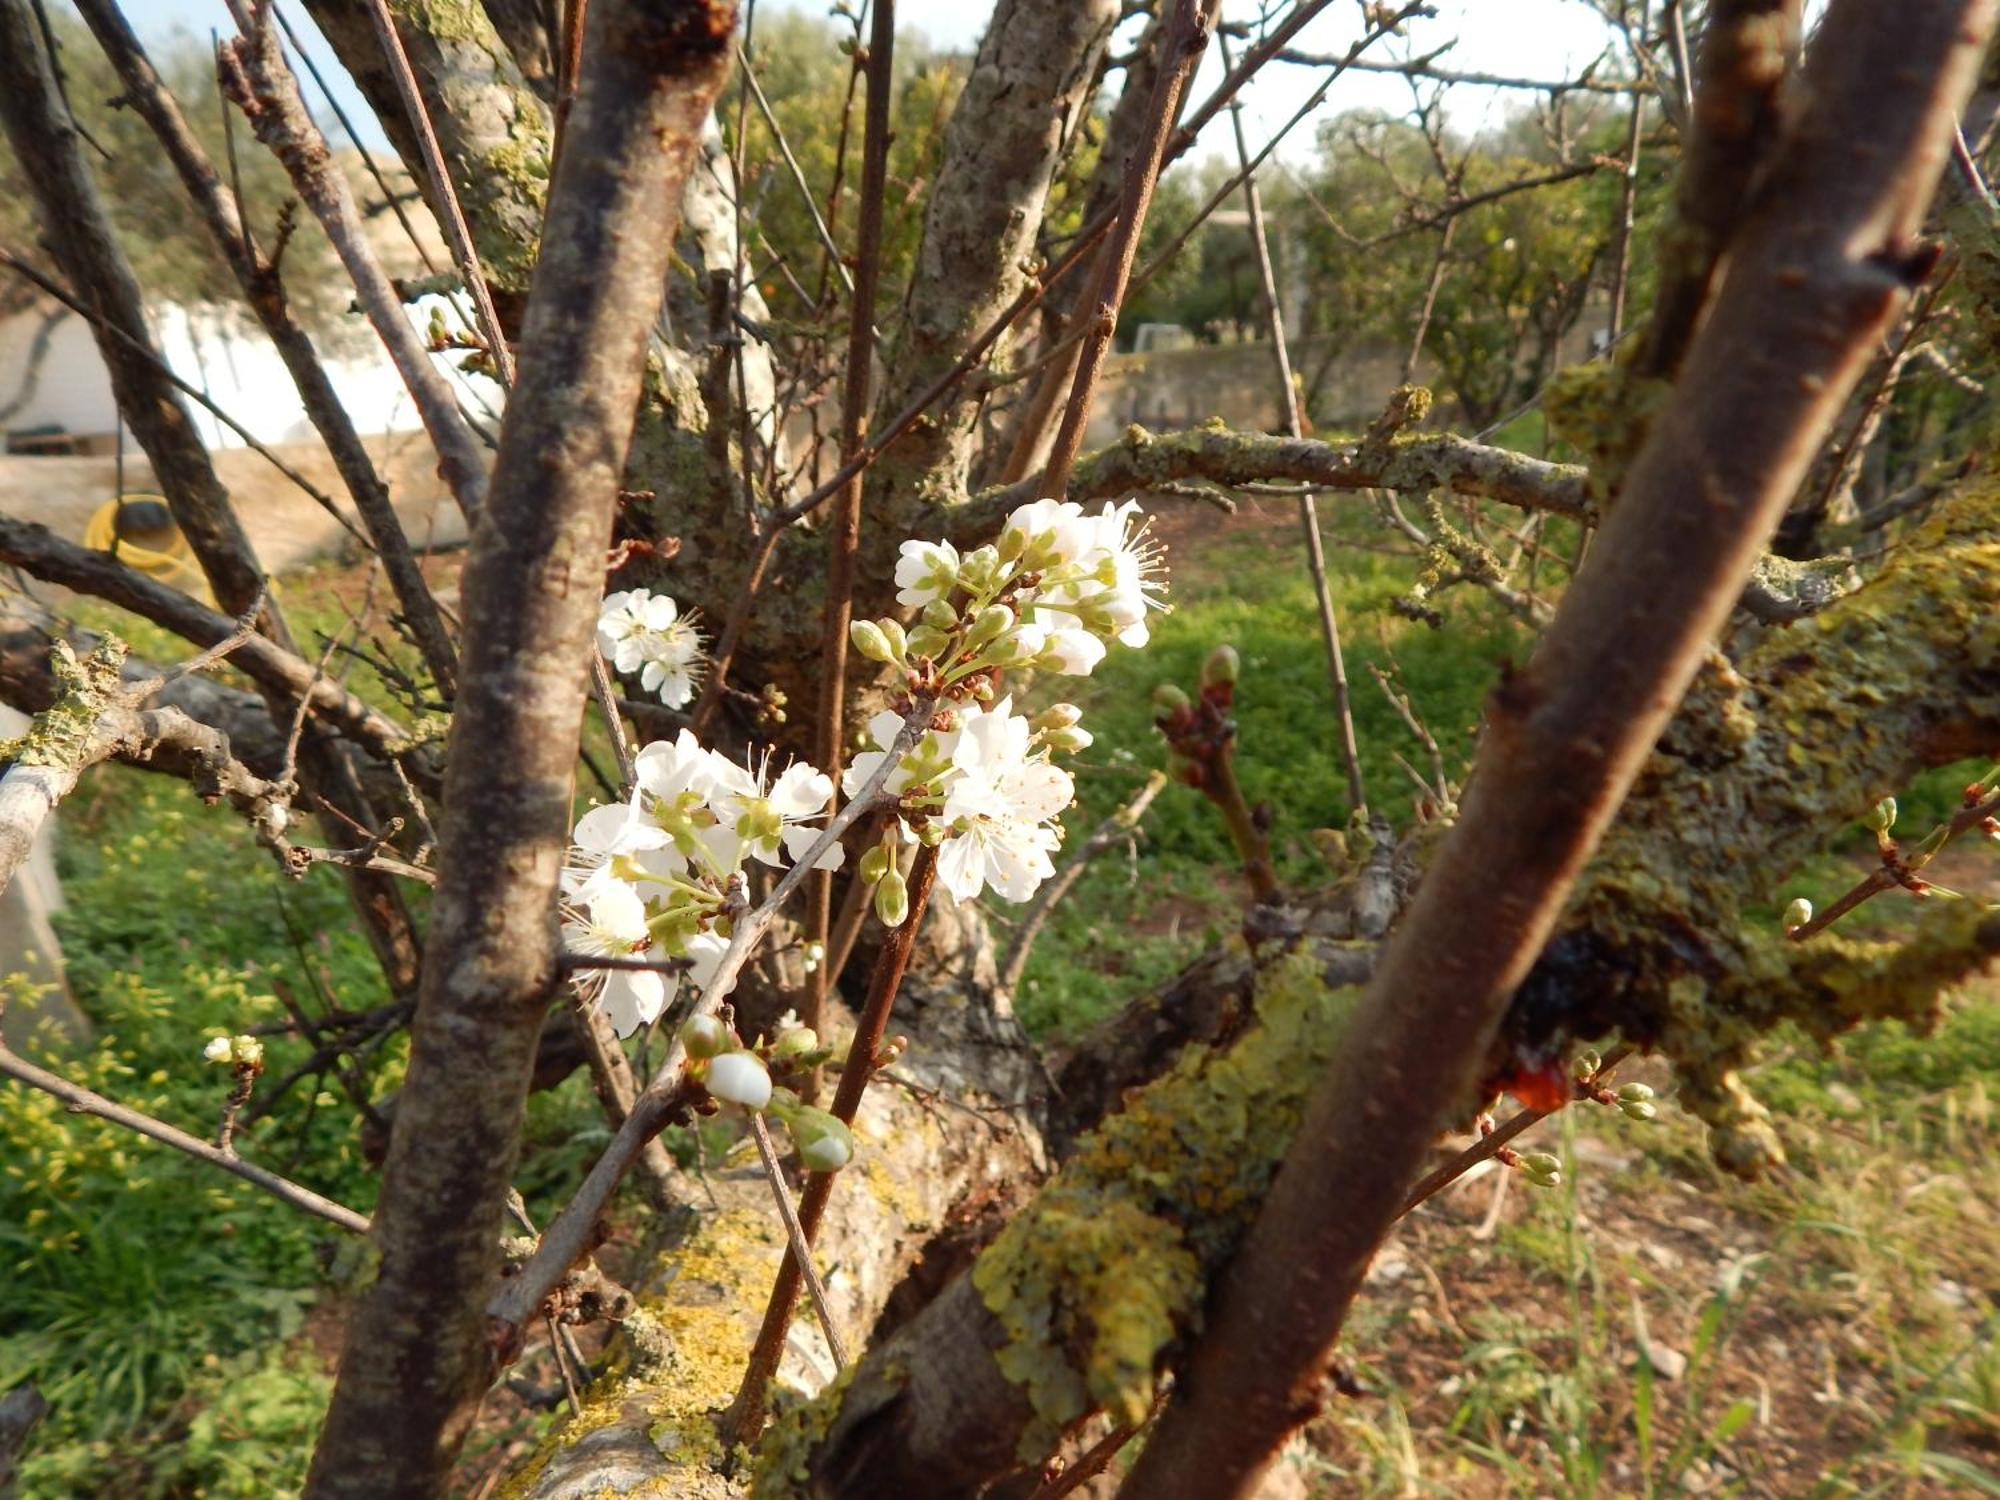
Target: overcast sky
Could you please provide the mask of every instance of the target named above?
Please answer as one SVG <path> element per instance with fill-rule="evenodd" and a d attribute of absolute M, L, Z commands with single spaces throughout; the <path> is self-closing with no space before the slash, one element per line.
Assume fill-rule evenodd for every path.
<path fill-rule="evenodd" d="M 1388 43 L 1402 53 L 1426 54 L 1456 37 L 1447 65 L 1460 69 L 1543 78 L 1567 77 L 1601 52 L 1609 40 L 1605 24 L 1580 0 L 1437 0 L 1437 19 L 1410 23 L 1408 40 Z M 1254 151 L 1306 101 L 1322 79 L 1319 70 L 1273 63 L 1245 92 L 1245 126 Z M 898 13 L 905 30 L 920 31 L 939 48 L 970 51 L 977 43 L 992 7 L 977 0 L 902 0 Z M 211 29 L 230 29 L 224 0 L 122 0 L 128 17 L 147 41 L 166 38 L 177 30 L 205 41 Z M 1410 92 L 1401 78 L 1352 73 L 1336 83 L 1323 108 L 1329 111 L 1363 106 L 1400 110 L 1409 106 Z M 295 0 L 288 0 L 288 18 L 309 41 L 320 67 L 341 93 L 343 105 L 377 144 L 380 131 Z M 1358 33 L 1357 6 L 1338 5 L 1306 28 L 1294 45 L 1305 51 L 1343 53 Z M 1473 130 L 1504 107 L 1507 97 L 1496 90 L 1453 90 L 1453 123 Z M 1219 49 L 1211 45 L 1196 81 L 1193 99 L 1203 98 L 1222 77 Z M 1225 116 L 1216 119 L 1197 150 L 1235 155 Z M 760 0 L 760 7 L 824 14 L 825 0 Z M 1313 135 L 1309 121 L 1288 136 L 1288 153 L 1296 158 L 1310 151 Z M 1253 19 L 1260 7 L 1252 0 L 1226 0 L 1225 17 Z M 317 111 L 319 103 L 308 85 L 308 96 Z"/>

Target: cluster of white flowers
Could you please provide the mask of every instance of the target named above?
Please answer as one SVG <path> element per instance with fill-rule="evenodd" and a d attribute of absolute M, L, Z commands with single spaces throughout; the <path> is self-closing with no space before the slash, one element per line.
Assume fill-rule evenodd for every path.
<path fill-rule="evenodd" d="M 916 842 L 937 847 L 939 883 L 961 900 L 989 888 L 1007 900 L 1025 900 L 1053 871 L 1052 855 L 1063 837 L 1057 819 L 1074 798 L 1074 781 L 1050 757 L 1091 743 L 1075 707 L 1061 703 L 1031 718 L 1015 713 L 1011 697 L 995 697 L 997 677 L 1008 668 L 1030 668 L 1086 676 L 1103 658 L 1111 639 L 1133 647 L 1147 643 L 1149 611 L 1163 607 L 1161 556 L 1133 502 L 1106 506 L 1094 517 L 1074 503 L 1040 499 L 1010 515 L 998 542 L 961 555 L 949 542 L 905 542 L 895 574 L 901 604 L 922 610 L 920 622 L 907 632 L 892 618 L 856 623 L 853 642 L 863 655 L 902 668 L 913 693 L 940 705 L 915 746 L 901 752 L 884 785 L 897 798 L 898 816 L 862 861 L 861 874 L 874 885 L 875 911 L 884 922 L 897 926 L 907 914 L 907 887 L 900 853 Z M 843 782 L 850 797 L 894 754 L 903 716 L 884 712 L 869 724 L 877 748 L 856 756 Z"/>
<path fill-rule="evenodd" d="M 1031 719 L 1015 712 L 1010 697 L 988 705 L 973 703 L 942 710 L 912 748 L 900 755 L 883 785 L 896 799 L 898 815 L 860 862 L 861 875 L 874 886 L 875 913 L 888 925 L 899 925 L 907 913 L 907 887 L 900 852 L 919 842 L 937 847 L 939 883 L 960 900 L 973 899 L 986 887 L 1008 900 L 1023 901 L 1054 871 L 1051 856 L 1062 840 L 1057 818 L 1074 800 L 1074 778 L 1051 761 L 1051 751 L 1080 749 L 1091 742 L 1073 705 L 1060 704 Z M 887 711 L 870 722 L 877 749 L 857 754 L 844 779 L 844 790 L 852 797 L 892 752 L 904 719 Z"/>
<path fill-rule="evenodd" d="M 989 889 L 1010 900 L 1025 900 L 1050 874 L 1075 782 L 1051 757 L 1089 745 L 1077 709 L 1065 703 L 1026 717 L 997 688 L 1003 671 L 1018 667 L 1087 675 L 1111 642 L 1145 644 L 1148 613 L 1163 606 L 1160 555 L 1132 501 L 1088 515 L 1075 503 L 1039 500 L 1012 513 L 997 543 L 961 555 L 949 542 L 906 542 L 896 572 L 900 603 L 923 612 L 911 630 L 893 618 L 856 622 L 852 640 L 863 655 L 901 668 L 908 694 L 901 711 L 884 711 L 870 723 L 877 748 L 856 756 L 842 783 L 849 800 L 859 796 L 894 754 L 880 785 L 897 812 L 861 863 L 879 917 L 892 926 L 906 920 L 908 851 L 920 844 L 936 848 L 939 883 L 961 900 Z M 808 765 L 794 764 L 772 779 L 768 761 L 743 765 L 702 747 L 684 731 L 639 752 L 630 800 L 590 811 L 578 822 L 562 885 L 568 946 L 582 960 L 638 960 L 632 967 L 584 968 L 583 984 L 624 1037 L 661 1016 L 685 978 L 707 989 L 746 897 L 745 861 L 779 867 L 803 857 L 833 796 L 831 778 Z M 621 672 L 634 672 L 672 708 L 690 701 L 701 661 L 701 637 L 670 597 L 637 590 L 607 595 L 599 615 L 598 644 Z M 842 852 L 836 843 L 820 858 L 821 867 L 837 868 Z"/>
<path fill-rule="evenodd" d="M 565 934 L 570 950 L 581 957 L 683 962 L 681 967 L 586 970 L 583 981 L 623 1037 L 659 1017 L 677 991 L 683 975 L 705 987 L 727 947 L 731 915 L 743 905 L 745 860 L 779 867 L 804 856 L 821 831 L 811 823 L 826 811 L 834 790 L 830 778 L 807 764 L 793 764 L 772 780 L 768 761 L 744 765 L 704 748 L 684 729 L 676 739 L 647 745 L 635 759 L 635 788 L 629 801 L 595 808 L 578 820 L 562 882 Z M 843 853 L 836 842 L 817 860 L 818 868 L 838 868 Z"/>
<path fill-rule="evenodd" d="M 944 687 L 994 667 L 1036 668 L 1067 675 L 1087 675 L 1103 658 L 1110 639 L 1135 647 L 1147 644 L 1149 611 L 1163 607 L 1163 549 L 1151 540 L 1135 500 L 1107 506 L 1091 517 L 1076 503 L 1042 499 L 1016 509 L 1009 518 L 998 542 L 961 555 L 950 542 L 905 541 L 895 573 L 899 604 L 923 610 L 919 624 L 906 634 L 894 619 L 857 623 L 854 644 L 866 655 L 908 667 L 925 660 L 933 664 Z"/>
<path fill-rule="evenodd" d="M 607 594 L 600 607 L 597 628 L 597 649 L 623 674 L 639 673 L 642 690 L 656 694 L 667 708 L 679 709 L 691 702 L 700 683 L 705 660 L 703 636 L 690 613 L 683 613 L 673 598 L 642 589 Z"/>

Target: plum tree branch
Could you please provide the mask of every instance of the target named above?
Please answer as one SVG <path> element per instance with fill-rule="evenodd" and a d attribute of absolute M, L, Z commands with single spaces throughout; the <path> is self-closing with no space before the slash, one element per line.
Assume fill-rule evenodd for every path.
<path fill-rule="evenodd" d="M 398 1102 L 374 1230 L 381 1271 L 357 1309 L 306 1489 L 314 1497 L 440 1495 L 498 1360 L 483 1310 L 499 1272 L 499 1240 L 537 1044 L 549 998 L 561 978 L 555 904 L 588 682 L 582 670 L 594 628 L 612 517 L 640 393 L 645 345 L 678 226 L 681 195 L 707 113 L 725 78 L 737 15 L 732 3 L 597 0 L 587 16 L 584 69 L 555 178 L 491 487 L 463 577 L 465 643 L 445 791 L 440 871 L 407 1078 Z"/>
<path fill-rule="evenodd" d="M 1286 1436 L 1321 1405 L 1332 1349 L 1375 1244 L 1398 1210 L 1444 1108 L 1468 1092 L 1511 994 L 1541 950 L 1570 888 L 1737 597 L 1750 568 L 1884 330 L 1930 264 L 1916 238 L 1995 17 L 1991 0 L 1945 0 L 1896 10 L 1835 0 L 1810 62 L 1810 100 L 1761 195 L 1731 241 L 1727 275 L 1610 517 L 1529 666 L 1499 690 L 1461 819 L 1391 941 L 1231 1273 L 1181 1389 L 1122 1492 L 1158 1500 L 1247 1495 Z"/>

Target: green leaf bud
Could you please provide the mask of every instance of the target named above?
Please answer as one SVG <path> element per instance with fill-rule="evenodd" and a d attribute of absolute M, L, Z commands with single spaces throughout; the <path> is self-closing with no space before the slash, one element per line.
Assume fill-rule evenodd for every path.
<path fill-rule="evenodd" d="M 1222 644 L 1213 648 L 1204 660 L 1201 675 L 1202 686 L 1206 687 L 1221 684 L 1234 684 L 1239 680 L 1241 667 L 1240 655 L 1232 645 Z"/>
<path fill-rule="evenodd" d="M 797 1109 L 786 1122 L 802 1165 L 812 1171 L 824 1172 L 839 1171 L 853 1159 L 854 1141 L 849 1127 L 827 1111 L 807 1106 Z"/>

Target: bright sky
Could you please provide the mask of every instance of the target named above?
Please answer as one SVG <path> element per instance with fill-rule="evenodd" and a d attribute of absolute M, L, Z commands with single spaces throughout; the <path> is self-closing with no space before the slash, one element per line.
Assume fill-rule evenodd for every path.
<path fill-rule="evenodd" d="M 1599 54 L 1610 38 L 1603 22 L 1580 0 L 1437 0 L 1438 18 L 1410 23 L 1408 39 L 1387 43 L 1376 55 L 1425 55 L 1456 36 L 1459 40 L 1441 64 L 1458 69 L 1551 79 L 1569 76 Z M 1301 106 L 1322 81 L 1321 70 L 1273 63 L 1245 92 L 1245 125 L 1254 151 Z M 979 0 L 901 0 L 899 15 L 903 28 L 919 31 L 941 49 L 970 51 L 983 33 L 992 6 Z M 145 40 L 165 39 L 177 30 L 205 40 L 212 29 L 231 29 L 224 0 L 123 0 L 125 12 Z M 1410 104 L 1409 88 L 1399 77 L 1352 73 L 1336 83 L 1322 109 L 1329 112 L 1362 105 L 1400 111 Z M 381 137 L 361 100 L 311 26 L 302 5 L 292 0 L 286 11 L 349 112 L 377 144 Z M 1315 53 L 1342 54 L 1358 34 L 1357 6 L 1338 5 L 1304 29 L 1294 46 Z M 1506 107 L 1506 91 L 1454 89 L 1452 118 L 1460 128 L 1474 129 Z M 1211 46 L 1196 79 L 1192 100 L 1204 98 L 1223 76 L 1218 47 Z M 1225 115 L 1205 134 L 1199 150 L 1235 155 Z M 762 6 L 824 14 L 827 0 L 761 0 Z M 1314 135 L 1306 121 L 1288 138 L 1286 153 L 1296 158 L 1309 152 Z M 1225 18 L 1252 20 L 1262 8 L 1255 0 L 1226 0 Z M 320 103 L 308 84 L 308 98 L 317 111 Z"/>

